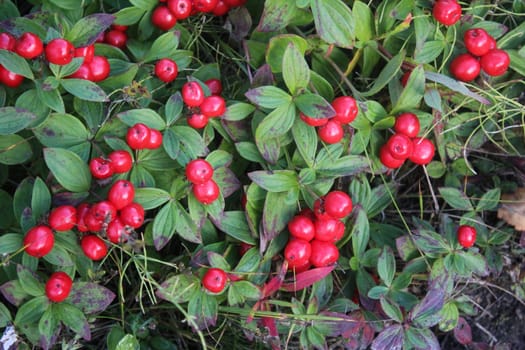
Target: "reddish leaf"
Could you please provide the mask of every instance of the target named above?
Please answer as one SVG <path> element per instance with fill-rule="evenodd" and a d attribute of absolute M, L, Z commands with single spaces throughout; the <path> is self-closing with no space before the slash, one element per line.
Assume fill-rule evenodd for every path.
<path fill-rule="evenodd" d="M 82 310 L 86 314 L 91 314 L 103 311 L 108 307 L 115 298 L 115 294 L 110 290 L 100 285 L 93 283 L 78 282 L 74 284 L 71 292 L 70 299 L 72 304 Z"/>
<path fill-rule="evenodd" d="M 293 292 L 299 291 L 310 286 L 326 277 L 335 267 L 335 265 L 326 267 L 316 268 L 299 273 L 295 275 L 295 279 L 293 282 L 287 283 L 282 284 L 281 288 L 286 291 Z"/>
<path fill-rule="evenodd" d="M 460 317 L 456 326 L 454 329 L 454 335 L 456 339 L 459 343 L 463 345 L 467 345 L 471 343 L 472 341 L 472 333 L 470 325 L 467 322 L 463 317 Z"/>
<path fill-rule="evenodd" d="M 262 290 L 262 298 L 264 299 L 272 295 L 281 288 L 287 268 L 287 264 L 285 263 L 284 263 L 281 268 L 278 275 L 271 278 L 268 282 L 263 285 Z"/>
<path fill-rule="evenodd" d="M 387 350 L 385 349 L 394 350 L 401 350 L 403 347 L 403 338 L 404 340 L 403 325 L 395 324 L 384 329 L 374 340 L 371 347 L 372 350 Z"/>

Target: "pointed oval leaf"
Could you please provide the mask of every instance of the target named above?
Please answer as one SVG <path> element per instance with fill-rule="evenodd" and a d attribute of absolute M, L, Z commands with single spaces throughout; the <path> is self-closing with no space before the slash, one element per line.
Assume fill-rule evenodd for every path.
<path fill-rule="evenodd" d="M 61 82 L 62 87 L 67 91 L 73 95 L 83 100 L 91 101 L 96 102 L 104 102 L 108 101 L 108 97 L 106 93 L 97 84 L 87 80 L 81 79 L 62 79 Z"/>
<path fill-rule="evenodd" d="M 58 182 L 66 189 L 73 192 L 85 192 L 89 190 L 91 183 L 91 174 L 87 165 L 78 155 L 68 150 L 59 148 L 45 148 L 43 151 L 46 164 L 55 177 Z M 71 171 L 73 169 L 76 171 Z"/>
<path fill-rule="evenodd" d="M 157 38 L 153 43 L 150 49 L 144 58 L 144 62 L 149 62 L 157 60 L 163 58 L 171 58 L 177 49 L 179 43 L 180 35 L 180 31 L 168 31 Z"/>
<path fill-rule="evenodd" d="M 31 122 L 37 118 L 37 116 L 31 112 L 27 110 L 22 108 L 8 107 L 2 107 L 0 110 L 0 135 L 6 135 L 13 134 L 27 127 Z"/>
<path fill-rule="evenodd" d="M 115 18 L 113 15 L 101 13 L 98 13 L 89 15 L 82 18 L 77 22 L 73 26 L 66 35 L 65 39 L 69 40 L 76 47 L 86 46 L 94 43 L 99 35 L 99 34 L 103 32 L 114 22 Z"/>
<path fill-rule="evenodd" d="M 293 43 L 289 43 L 284 53 L 282 63 L 283 70 L 282 72 L 284 81 L 290 92 L 294 95 L 303 90 L 308 86 L 310 79 L 310 69 L 304 57 L 304 53 L 301 53 Z"/>
<path fill-rule="evenodd" d="M 317 32 L 323 40 L 330 44 L 334 44 L 337 46 L 347 48 L 352 48 L 355 40 L 355 21 L 351 10 L 342 0 L 311 0 L 310 3 L 311 8 L 314 18 L 315 25 Z"/>
<path fill-rule="evenodd" d="M 248 90 L 245 95 L 251 102 L 260 107 L 265 108 L 276 108 L 282 105 L 289 104 L 291 100 L 291 96 L 283 90 L 277 87 L 271 86 L 263 86 Z"/>
<path fill-rule="evenodd" d="M 145 109 L 136 109 L 130 110 L 117 114 L 117 116 L 122 122 L 130 127 L 138 123 L 142 123 L 150 127 L 158 130 L 162 130 L 166 127 L 166 123 L 158 113 L 151 109 L 143 108 Z"/>
<path fill-rule="evenodd" d="M 4 66 L 8 70 L 12 72 L 23 76 L 29 79 L 33 80 L 34 76 L 30 66 L 29 65 L 26 60 L 17 54 L 8 50 L 0 49 L 0 64 Z"/>
<path fill-rule="evenodd" d="M 69 302 L 81 310 L 86 314 L 95 314 L 103 311 L 111 304 L 115 297 L 115 294 L 107 288 L 95 283 L 89 282 L 74 282 L 71 293 L 68 299 Z"/>
<path fill-rule="evenodd" d="M 83 123 L 76 117 L 70 114 L 53 113 L 48 116 L 46 120 L 33 129 L 33 132 L 39 141 L 46 147 L 56 147 L 65 148 L 80 144 L 88 140 L 90 136 Z"/>
<path fill-rule="evenodd" d="M 0 163 L 8 165 L 22 164 L 31 158 L 33 154 L 30 144 L 25 139 L 20 136 L 16 134 L 10 135 L 0 135 Z"/>
<path fill-rule="evenodd" d="M 251 180 L 264 189 L 270 192 L 285 192 L 290 190 L 299 186 L 298 176 L 296 172 L 292 170 L 283 170 L 267 171 L 261 170 L 263 171 L 255 171 L 248 174 L 248 176 Z"/>

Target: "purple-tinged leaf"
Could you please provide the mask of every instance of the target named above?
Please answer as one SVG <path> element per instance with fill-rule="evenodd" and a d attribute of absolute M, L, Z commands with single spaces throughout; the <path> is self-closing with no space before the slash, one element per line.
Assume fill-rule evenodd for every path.
<path fill-rule="evenodd" d="M 428 328 L 424 329 L 409 327 L 405 332 L 405 342 L 410 343 L 408 344 L 413 344 L 416 350 L 441 350 L 440 345 L 434 333 Z"/>
<path fill-rule="evenodd" d="M 216 227 L 230 236 L 243 242 L 254 245 L 256 243 L 254 238 L 251 234 L 250 229 L 248 225 L 244 211 L 224 211 L 218 219 L 210 218 Z"/>
<path fill-rule="evenodd" d="M 71 293 L 68 300 L 85 314 L 95 314 L 104 311 L 111 303 L 115 299 L 115 294 L 107 288 L 95 283 L 87 282 L 75 282 L 73 286 Z"/>
<path fill-rule="evenodd" d="M 252 89 L 248 90 L 245 95 L 252 103 L 260 107 L 265 108 L 273 109 L 283 105 L 287 105 L 291 102 L 292 98 L 288 93 L 281 89 L 277 87 L 271 86 L 262 86 Z"/>
<path fill-rule="evenodd" d="M 8 302 L 15 306 L 20 306 L 23 302 L 29 295 L 25 292 L 19 280 L 13 280 L 5 283 L 0 286 L 0 292 Z"/>
<path fill-rule="evenodd" d="M 408 235 L 403 235 L 405 236 L 401 236 L 396 239 L 396 245 L 397 251 L 399 255 L 403 261 L 407 261 L 417 256 L 418 251 L 412 240 L 412 238 Z"/>
<path fill-rule="evenodd" d="M 272 277 L 268 282 L 263 285 L 262 290 L 262 298 L 265 299 L 269 297 L 279 290 L 284 280 L 287 268 L 287 264 L 283 264 L 280 269 L 278 275 Z"/>
<path fill-rule="evenodd" d="M 334 44 L 340 47 L 349 48 L 353 47 L 355 36 L 355 20 L 351 10 L 342 0 L 311 0 L 311 7 L 317 32 L 323 40 L 330 44 Z"/>
<path fill-rule="evenodd" d="M 454 336 L 459 343 L 463 345 L 467 345 L 471 343 L 472 341 L 472 331 L 470 326 L 467 322 L 463 317 L 458 318 L 458 323 L 454 329 L 453 334 L 454 332 Z"/>
<path fill-rule="evenodd" d="M 196 276 L 183 274 L 179 274 L 171 277 L 162 283 L 156 294 L 159 298 L 173 303 L 181 303 L 188 302 L 198 291 L 200 287 L 200 280 Z"/>
<path fill-rule="evenodd" d="M 372 343 L 371 350 L 399 350 L 403 349 L 404 334 L 402 325 L 395 324 L 390 326 L 386 328 L 376 337 Z"/>
<path fill-rule="evenodd" d="M 42 16 L 42 12 L 36 12 L 24 17 L 20 17 L 10 18 L 0 22 L 0 30 L 8 32 L 17 37 L 21 36 L 24 32 L 31 32 L 43 39 L 46 37 L 46 27 L 43 22 L 43 18 L 37 18 Z"/>
<path fill-rule="evenodd" d="M 232 39 L 240 43 L 246 36 L 248 36 L 252 27 L 252 18 L 247 8 L 243 6 L 234 10 L 230 11 L 228 15 L 228 20 L 232 25 L 232 29 L 230 33 Z"/>
<path fill-rule="evenodd" d="M 331 273 L 335 267 L 335 265 L 330 266 L 311 269 L 297 274 L 296 273 L 294 281 L 282 284 L 281 289 L 291 292 L 296 292 L 308 287 L 321 280 Z"/>
<path fill-rule="evenodd" d="M 89 196 L 89 192 L 59 192 L 61 193 L 54 194 L 52 200 L 52 205 L 55 207 L 63 205 L 71 205 L 76 207 L 80 204 Z"/>
<path fill-rule="evenodd" d="M 441 317 L 440 312 L 444 305 L 445 295 L 445 291 L 441 289 L 432 289 L 428 291 L 428 292 L 419 304 L 418 304 L 411 310 L 409 318 L 414 324 L 420 327 L 425 328 L 431 327 L 435 325 L 440 321 Z"/>
<path fill-rule="evenodd" d="M 289 192 L 268 192 L 266 198 L 263 211 L 262 224 L 262 233 L 260 237 L 260 246 L 261 252 L 265 251 L 270 241 L 272 240 L 284 230 L 287 224 L 295 214 L 296 210 L 296 205 L 298 197 L 298 191 L 291 188 Z"/>
<path fill-rule="evenodd" d="M 423 252 L 428 253 L 434 253 L 443 254 L 448 252 L 448 248 L 447 244 L 442 237 L 433 232 L 428 231 L 424 230 L 418 230 L 413 237 L 415 243 Z"/>
<path fill-rule="evenodd" d="M 220 167 L 215 169 L 213 177 L 219 187 L 224 198 L 228 197 L 238 190 L 240 188 L 241 184 L 239 180 L 235 175 L 232 170 L 226 167 Z"/>
<path fill-rule="evenodd" d="M 304 114 L 311 118 L 318 119 L 329 118 L 334 117 L 336 113 L 332 105 L 321 96 L 313 93 L 305 92 L 294 98 L 294 101 L 298 109 Z"/>
<path fill-rule="evenodd" d="M 295 0 L 268 0 L 264 2 L 264 9 L 259 22 L 257 29 L 262 32 L 269 32 L 278 31 L 285 28 L 290 23 L 294 17 L 298 15 L 300 10 L 296 7 Z"/>
<path fill-rule="evenodd" d="M 65 39 L 71 41 L 75 47 L 80 47 L 90 45 L 94 43 L 99 35 L 107 29 L 112 24 L 115 19 L 113 15 L 101 13 L 97 13 L 84 17 L 77 22 L 66 35 Z"/>
<path fill-rule="evenodd" d="M 255 88 L 267 85 L 273 85 L 274 83 L 274 77 L 269 64 L 265 64 L 258 68 L 253 77 L 251 84 L 252 88 Z"/>
<path fill-rule="evenodd" d="M 191 327 L 195 330 L 202 330 L 211 327 L 215 326 L 217 320 L 218 310 L 218 303 L 216 297 L 212 295 L 208 295 L 205 291 L 200 291 L 195 294 L 193 298 L 191 298 L 188 304 L 188 309 L 189 323 Z"/>
<path fill-rule="evenodd" d="M 67 327 L 74 331 L 77 335 L 88 341 L 91 340 L 91 332 L 90 327 L 84 312 L 77 307 L 68 303 L 60 303 L 55 306 L 56 315 L 59 320 Z"/>

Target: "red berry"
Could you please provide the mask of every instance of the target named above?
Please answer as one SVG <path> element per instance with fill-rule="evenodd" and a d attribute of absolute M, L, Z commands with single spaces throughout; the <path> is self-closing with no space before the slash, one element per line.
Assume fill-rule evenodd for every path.
<path fill-rule="evenodd" d="M 467 82 L 471 81 L 476 78 L 479 74 L 481 69 L 480 63 L 477 58 L 468 53 L 464 53 L 454 58 L 450 64 L 449 70 L 453 76 L 457 79 L 461 81 Z"/>
<path fill-rule="evenodd" d="M 104 36 L 104 42 L 115 47 L 122 48 L 126 47 L 127 40 L 128 38 L 126 33 L 125 32 L 118 30 L 114 29 L 106 32 Z"/>
<path fill-rule="evenodd" d="M 111 201 L 107 200 L 104 200 L 94 204 L 90 209 L 89 215 L 90 213 L 96 220 L 106 224 L 114 220 L 117 216 L 117 209 Z"/>
<path fill-rule="evenodd" d="M 494 40 L 484 29 L 480 28 L 472 28 L 465 31 L 464 36 L 464 43 L 466 48 L 472 55 L 477 56 L 482 56 L 486 54 L 491 48 Z"/>
<path fill-rule="evenodd" d="M 192 0 L 168 0 L 167 2 L 167 6 L 168 8 L 175 17 L 177 20 L 181 20 L 185 19 L 189 17 L 192 11 Z"/>
<path fill-rule="evenodd" d="M 124 150 L 117 150 L 112 152 L 108 156 L 108 158 L 111 163 L 114 173 L 125 173 L 132 169 L 133 161 L 132 157 L 128 151 Z"/>
<path fill-rule="evenodd" d="M 224 0 L 224 1 L 228 6 L 234 8 L 232 7 L 237 7 L 241 6 L 245 4 L 247 0 Z"/>
<path fill-rule="evenodd" d="M 118 31 L 125 32 L 128 28 L 128 26 L 126 25 L 113 24 L 112 23 L 111 28 Z"/>
<path fill-rule="evenodd" d="M 441 23 L 447 26 L 453 25 L 461 18 L 461 14 L 462 10 L 460 5 L 458 4 L 456 0 L 439 0 L 434 3 L 433 9 L 433 15 L 436 20 Z"/>
<path fill-rule="evenodd" d="M 92 176 L 98 179 L 104 179 L 108 178 L 112 176 L 114 172 L 110 161 L 104 159 L 99 157 L 95 157 L 97 158 L 94 158 L 90 161 L 89 166 Z"/>
<path fill-rule="evenodd" d="M 166 83 L 173 82 L 171 81 L 175 80 L 178 74 L 178 67 L 175 61 L 168 58 L 163 58 L 158 61 L 155 66 L 155 75 L 162 81 Z"/>
<path fill-rule="evenodd" d="M 340 239 L 344 232 L 344 224 L 340 220 L 331 218 L 329 219 L 319 219 L 315 221 L 315 240 L 321 241 L 325 241 L 334 242 Z"/>
<path fill-rule="evenodd" d="M 212 293 L 221 293 L 225 288 L 226 284 L 228 280 L 227 274 L 221 269 L 217 268 L 211 268 L 203 275 L 202 280 L 203 287 Z"/>
<path fill-rule="evenodd" d="M 215 7 L 216 7 L 218 0 L 193 0 L 193 6 L 196 11 L 201 12 L 212 12 Z"/>
<path fill-rule="evenodd" d="M 324 198 L 324 208 L 326 213 L 330 216 L 334 218 L 341 219 L 345 217 L 350 214 L 353 208 L 353 204 L 351 199 L 349 195 L 341 191 L 330 191 Z"/>
<path fill-rule="evenodd" d="M 109 241 L 115 244 L 122 243 L 126 241 L 129 234 L 126 228 L 126 227 L 119 218 L 116 218 L 116 219 L 110 222 L 106 230 L 106 235 Z"/>
<path fill-rule="evenodd" d="M 418 117 L 413 113 L 406 112 L 401 114 L 396 117 L 396 120 L 394 125 L 394 129 L 396 133 L 400 133 L 405 135 L 411 138 L 413 138 L 417 136 L 420 130 L 420 123 Z"/>
<path fill-rule="evenodd" d="M 50 301 L 55 302 L 60 302 L 66 299 L 69 295 L 71 291 L 73 282 L 71 278 L 67 273 L 60 271 L 52 274 L 46 283 L 45 287 L 45 291 L 46 295 Z"/>
<path fill-rule="evenodd" d="M 328 219 L 333 218 L 326 212 L 325 205 L 325 196 L 318 198 L 314 203 L 313 213 L 316 219 Z"/>
<path fill-rule="evenodd" d="M 39 225 L 30 229 L 25 236 L 22 244 L 26 247 L 25 250 L 28 255 L 39 258 L 44 256 L 48 254 L 52 249 L 54 245 L 54 235 L 52 231 L 49 227 L 43 225 Z"/>
<path fill-rule="evenodd" d="M 213 202 L 218 198 L 220 194 L 220 190 L 218 186 L 214 180 L 212 178 L 206 182 L 198 184 L 193 184 L 192 189 L 195 196 L 198 201 L 203 204 L 207 205 Z"/>
<path fill-rule="evenodd" d="M 110 66 L 109 62 L 107 58 L 103 56 L 94 56 L 91 62 L 88 63 L 92 76 L 92 80 L 90 81 L 97 82 L 102 81 L 108 77 L 110 73 Z"/>
<path fill-rule="evenodd" d="M 503 50 L 499 49 L 491 49 L 488 53 L 481 57 L 480 62 L 481 67 L 485 73 L 491 76 L 500 76 L 506 72 L 510 64 L 510 58 L 507 52 Z"/>
<path fill-rule="evenodd" d="M 342 124 L 347 124 L 352 122 L 357 116 L 358 112 L 358 108 L 357 103 L 355 99 L 349 96 L 341 96 L 334 99 L 331 104 L 336 112 L 336 116 L 332 119 Z"/>
<path fill-rule="evenodd" d="M 101 231 L 104 225 L 104 219 L 95 217 L 91 211 L 91 206 L 90 209 L 85 215 L 83 221 L 84 219 L 84 224 L 86 225 L 87 231 L 95 233 Z"/>
<path fill-rule="evenodd" d="M 161 132 L 158 130 L 154 129 L 150 129 L 150 136 L 147 143 L 145 148 L 148 149 L 155 149 L 159 148 L 162 144 L 163 140 L 163 136 Z"/>
<path fill-rule="evenodd" d="M 94 45 L 87 45 L 89 46 L 79 47 L 75 49 L 74 57 L 84 57 L 84 59 L 83 63 L 85 64 L 90 63 L 93 59 L 95 51 Z"/>
<path fill-rule="evenodd" d="M 401 82 L 402 87 L 406 87 L 407 84 L 409 79 L 412 72 L 413 71 L 406 71 L 401 78 L 400 82 Z"/>
<path fill-rule="evenodd" d="M 13 51 L 15 50 L 16 42 L 17 42 L 16 38 L 12 35 L 6 32 L 2 32 L 4 33 L 0 33 L 0 49 L 8 50 L 9 51 Z"/>
<path fill-rule="evenodd" d="M 185 83 L 182 88 L 182 99 L 186 106 L 191 107 L 197 107 L 201 105 L 205 97 L 204 92 L 200 84 L 194 81 L 190 81 Z"/>
<path fill-rule="evenodd" d="M 383 145 L 380 149 L 379 156 L 381 163 L 386 167 L 391 169 L 395 169 L 400 167 L 404 164 L 404 160 L 400 159 L 394 158 L 386 145 Z"/>
<path fill-rule="evenodd" d="M 187 121 L 188 125 L 196 129 L 201 129 L 205 127 L 208 123 L 208 117 L 201 113 L 192 113 L 187 119 Z"/>
<path fill-rule="evenodd" d="M 71 62 L 73 58 L 75 53 L 75 49 L 72 43 L 67 40 L 60 38 L 56 38 L 49 41 L 45 48 L 45 56 L 48 62 L 58 65 L 65 65 Z"/>
<path fill-rule="evenodd" d="M 414 138 L 413 141 L 413 153 L 409 158 L 413 163 L 421 165 L 425 165 L 431 162 L 434 156 L 435 150 L 433 143 L 429 140 L 425 138 Z"/>
<path fill-rule="evenodd" d="M 126 136 L 126 141 L 129 147 L 133 149 L 143 149 L 147 147 L 149 142 L 150 134 L 151 132 L 149 127 L 141 123 L 137 123 L 128 129 Z"/>
<path fill-rule="evenodd" d="M 141 204 L 135 203 L 131 203 L 120 210 L 120 220 L 123 224 L 131 227 L 135 229 L 139 228 L 144 223 L 144 219 L 145 213 L 144 209 Z"/>
<path fill-rule="evenodd" d="M 284 257 L 288 264 L 288 268 L 291 269 L 295 267 L 304 266 L 307 261 L 309 261 L 312 251 L 311 245 L 308 241 L 301 239 L 293 239 L 288 242 L 285 248 L 284 253 Z"/>
<path fill-rule="evenodd" d="M 396 133 L 390 137 L 386 144 L 386 146 L 391 156 L 397 159 L 406 160 L 412 154 L 413 150 L 413 144 L 411 138 L 410 138 L 404 134 L 400 133 Z"/>
<path fill-rule="evenodd" d="M 344 131 L 340 123 L 333 120 L 329 120 L 326 124 L 318 128 L 318 135 L 320 139 L 324 142 L 329 144 L 333 144 L 337 143 L 341 141 L 344 135 Z"/>
<path fill-rule="evenodd" d="M 214 95 L 210 95 L 212 96 L 205 97 L 203 101 L 200 105 L 200 110 L 202 114 L 209 118 L 219 117 L 223 115 L 226 111 L 226 105 L 225 101 L 222 97 Z"/>
<path fill-rule="evenodd" d="M 108 193 L 107 199 L 113 204 L 116 210 L 120 210 L 133 202 L 135 193 L 134 185 L 130 181 L 124 180 L 117 180 L 111 187 Z"/>
<path fill-rule="evenodd" d="M 221 81 L 219 79 L 213 78 L 214 79 L 209 79 L 205 81 L 205 83 L 209 89 L 212 95 L 221 95 L 223 89 Z"/>
<path fill-rule="evenodd" d="M 247 252 L 249 250 L 255 246 L 252 245 L 244 242 L 240 242 L 239 248 L 239 252 L 240 256 L 244 256 Z"/>
<path fill-rule="evenodd" d="M 37 35 L 30 32 L 26 32 L 20 36 L 16 43 L 15 48 L 16 53 L 24 58 L 28 59 L 32 59 L 38 57 L 42 53 L 44 49 L 44 45 L 41 39 Z"/>
<path fill-rule="evenodd" d="M 223 16 L 227 14 L 230 8 L 223 0 L 218 0 L 216 5 L 212 12 L 214 16 L 218 16 L 219 17 Z"/>
<path fill-rule="evenodd" d="M 50 213 L 48 219 L 49 226 L 56 231 L 67 231 L 72 229 L 77 223 L 77 212 L 76 208 L 70 205 L 63 205 L 53 209 Z"/>
<path fill-rule="evenodd" d="M 2 83 L 6 86 L 11 88 L 15 88 L 19 86 L 23 83 L 24 79 L 24 77 L 23 76 L 12 72 L 8 70 L 1 65 L 0 66 L 0 83 Z"/>
<path fill-rule="evenodd" d="M 466 225 L 462 225 L 458 228 L 457 233 L 457 238 L 460 245 L 465 248 L 469 248 L 473 246 L 476 240 L 476 237 L 477 233 L 475 228 L 471 226 Z"/>
<path fill-rule="evenodd" d="M 152 14 L 151 18 L 152 24 L 162 30 L 167 31 L 171 29 L 176 23 L 177 19 L 167 6 L 163 5 L 158 5 L 155 9 Z"/>
<path fill-rule="evenodd" d="M 186 165 L 185 169 L 185 173 L 188 180 L 189 181 L 194 184 L 201 184 L 211 180 L 214 172 L 214 170 L 210 163 L 203 159 L 196 159 L 191 161 Z"/>
<path fill-rule="evenodd" d="M 81 232 L 86 232 L 90 231 L 85 220 L 86 215 L 88 214 L 90 209 L 90 205 L 86 203 L 83 203 L 76 207 L 77 215 L 77 229 Z"/>
<path fill-rule="evenodd" d="M 332 265 L 336 263 L 339 257 L 339 251 L 335 244 L 331 242 L 319 241 L 315 239 L 311 243 L 311 255 L 309 260 L 312 265 L 316 267 L 323 267 Z"/>
<path fill-rule="evenodd" d="M 287 226 L 291 236 L 308 241 L 313 240 L 315 233 L 315 229 L 314 222 L 308 217 L 304 215 L 296 215 L 289 221 Z"/>
<path fill-rule="evenodd" d="M 75 72 L 67 77 L 69 78 L 73 78 L 82 79 L 86 80 L 93 81 L 94 78 L 89 65 L 88 63 L 83 63 L 76 72 Z"/>
<path fill-rule="evenodd" d="M 308 125 L 316 127 L 317 126 L 322 126 L 328 123 L 328 118 L 314 118 L 307 116 L 301 112 L 300 111 L 300 116 L 301 120 L 305 122 Z"/>
<path fill-rule="evenodd" d="M 108 250 L 106 244 L 102 239 L 95 235 L 85 235 L 81 240 L 81 247 L 85 255 L 91 260 L 96 261 L 103 259 L 107 254 Z"/>

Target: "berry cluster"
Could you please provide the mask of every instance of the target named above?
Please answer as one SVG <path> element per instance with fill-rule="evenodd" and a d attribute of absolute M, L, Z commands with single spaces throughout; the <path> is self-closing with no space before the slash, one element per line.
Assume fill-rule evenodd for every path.
<path fill-rule="evenodd" d="M 205 82 L 211 94 L 207 97 L 203 88 L 199 82 L 195 81 L 186 82 L 183 86 L 181 92 L 183 101 L 189 111 L 187 119 L 188 125 L 196 129 L 203 129 L 208 123 L 209 119 L 222 116 L 226 111 L 226 103 L 223 97 L 219 96 L 222 92 L 222 85 L 219 79 L 210 79 Z"/>
<path fill-rule="evenodd" d="M 44 49 L 44 45 L 41 39 L 36 35 L 30 32 L 24 33 L 18 38 L 6 32 L 0 33 L 0 49 L 2 49 L 17 53 L 20 56 L 27 59 L 34 59 L 43 53 Z M 24 80 L 23 76 L 10 71 L 1 65 L 0 66 L 0 83 L 1 83 L 8 87 L 15 88 L 22 84 Z"/>
<path fill-rule="evenodd" d="M 221 16 L 226 15 L 231 8 L 242 6 L 248 0 L 160 0 L 158 5 L 153 12 L 151 18 L 152 24 L 162 30 L 167 31 L 174 27 L 177 21 L 186 19 L 191 16 L 201 13 L 210 13 L 216 16 Z"/>
<path fill-rule="evenodd" d="M 420 129 L 420 125 L 418 117 L 412 113 L 402 113 L 396 117 L 394 128 L 395 133 L 389 139 L 380 149 L 379 156 L 381 162 L 386 168 L 395 169 L 401 167 L 407 159 L 418 165 L 425 165 L 429 163 L 434 156 L 435 150 L 434 146 L 429 139 L 421 137 L 417 137 Z"/>
<path fill-rule="evenodd" d="M 200 203 L 207 205 L 212 203 L 219 197 L 220 191 L 219 187 L 212 177 L 213 177 L 214 170 L 210 163 L 203 159 L 195 159 L 186 164 L 185 173 L 187 178 L 192 184 L 192 190 L 195 197 Z"/>
<path fill-rule="evenodd" d="M 100 179 L 105 179 L 110 177 L 115 174 L 125 173 L 132 169 L 133 160 L 131 156 L 128 151 L 124 150 L 117 150 L 112 152 L 108 155 L 107 159 L 100 157 L 96 157 L 91 160 L 89 164 L 90 171 L 93 177 Z"/>
<path fill-rule="evenodd" d="M 496 40 L 482 28 L 471 28 L 464 32 L 464 43 L 468 52 L 461 54 L 453 59 L 450 65 L 450 73 L 457 79 L 466 82 L 474 80 L 479 75 L 482 69 L 487 74 L 491 76 L 500 76 L 506 72 L 510 64 L 510 58 L 507 52 L 497 48 Z"/>
<path fill-rule="evenodd" d="M 307 124 L 311 126 L 318 127 L 318 136 L 324 143 L 333 144 L 340 142 L 344 135 L 343 125 L 351 123 L 356 117 L 358 113 L 358 107 L 355 99 L 349 96 L 341 96 L 334 99 L 331 104 L 336 113 L 334 117 L 330 118 L 313 118 L 300 113 L 300 118 Z"/>
<path fill-rule="evenodd" d="M 343 237 L 345 229 L 345 225 L 341 220 L 351 213 L 353 206 L 351 198 L 345 193 L 341 191 L 332 191 L 315 201 L 313 211 L 308 209 L 302 211 L 288 222 L 288 229 L 290 233 L 290 239 L 285 248 L 284 252 L 284 256 L 288 264 L 288 268 L 297 272 L 308 270 L 311 266 L 318 267 L 324 267 L 336 263 L 339 257 L 339 251 L 335 243 Z"/>
<path fill-rule="evenodd" d="M 142 123 L 137 123 L 128 129 L 126 135 L 126 139 L 127 145 L 131 148 L 135 150 L 148 149 L 157 149 L 162 145 L 163 139 L 162 133 L 158 129 L 151 128 L 146 125 Z"/>

